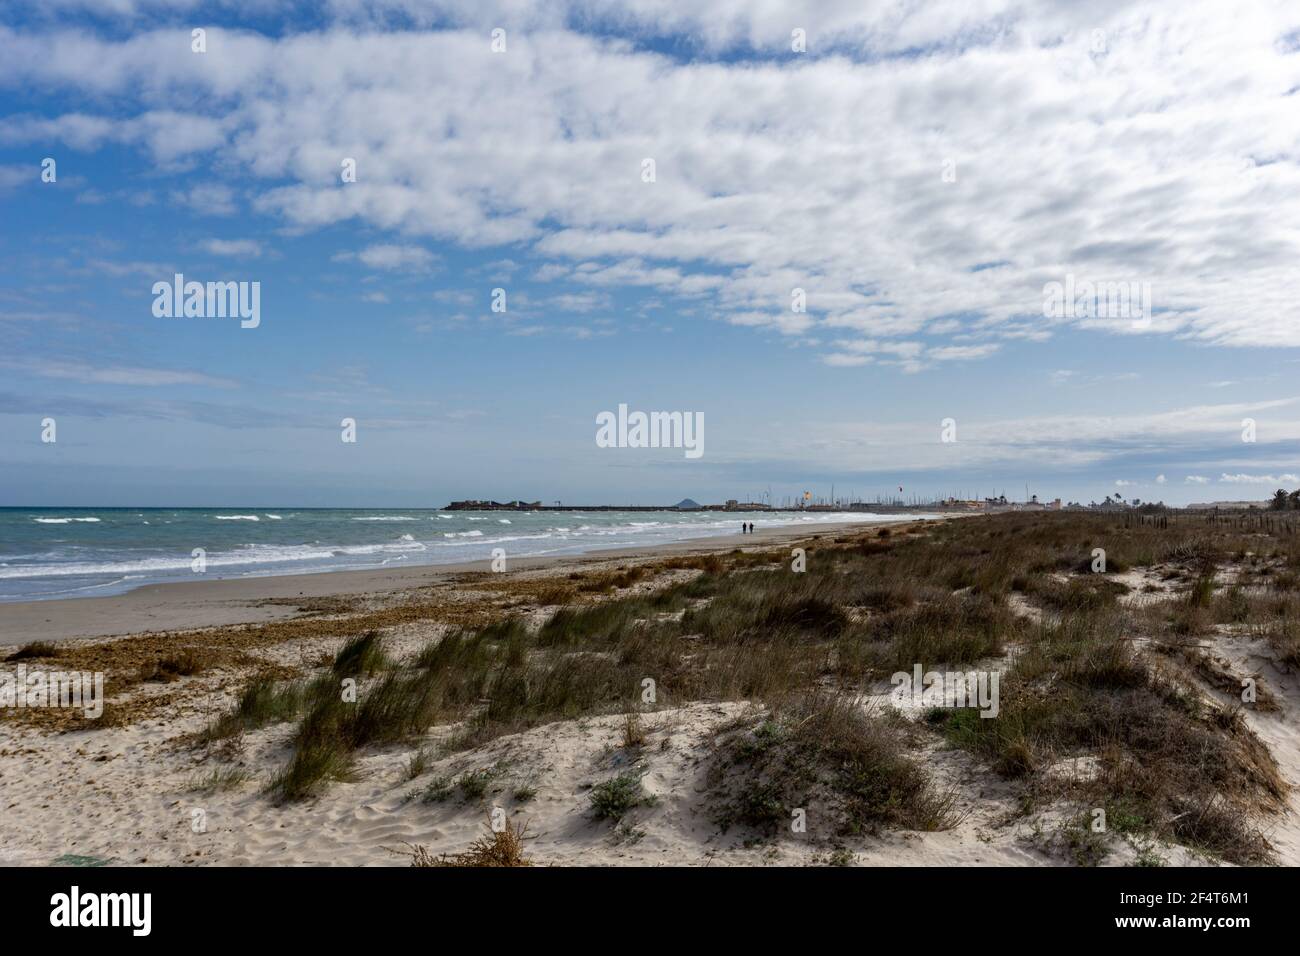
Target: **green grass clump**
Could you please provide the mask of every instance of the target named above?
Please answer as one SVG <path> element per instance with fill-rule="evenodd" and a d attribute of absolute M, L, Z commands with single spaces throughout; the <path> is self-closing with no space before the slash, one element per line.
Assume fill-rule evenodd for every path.
<path fill-rule="evenodd" d="M 355 750 L 370 745 L 391 744 L 419 734 L 433 723 L 441 702 L 439 682 L 425 670 L 388 672 L 354 701 L 349 699 L 343 680 L 327 675 L 311 684 L 305 703 L 305 712 L 292 742 L 294 751 L 286 770 L 273 782 L 272 789 L 281 799 L 296 800 L 311 795 L 325 779 L 346 779 L 350 774 Z"/>
<path fill-rule="evenodd" d="M 235 789 L 252 777 L 247 770 L 237 767 L 218 767 L 204 774 L 200 774 L 192 778 L 187 788 L 188 792 L 213 793 Z"/>
<path fill-rule="evenodd" d="M 501 769 L 496 767 L 481 768 L 462 774 L 457 781 L 457 786 L 463 800 L 481 800 L 486 794 L 491 783 L 500 776 Z"/>
<path fill-rule="evenodd" d="M 876 661 L 886 671 L 907 670 L 919 662 L 925 665 L 962 665 L 1001 655 L 1005 640 L 1023 633 L 1025 623 L 1000 599 L 977 594 L 950 596 L 888 612 L 866 625 L 870 638 L 876 645 Z"/>
<path fill-rule="evenodd" d="M 341 677 L 357 677 L 371 674 L 387 665 L 387 661 L 379 631 L 371 630 L 348 641 L 335 656 L 332 666 L 334 674 Z"/>
<path fill-rule="evenodd" d="M 589 794 L 590 803 L 592 814 L 595 819 L 610 819 L 617 823 L 629 812 L 636 807 L 655 804 L 657 798 L 645 792 L 642 785 L 641 774 L 634 770 L 630 770 L 620 775 L 593 787 Z"/>
<path fill-rule="evenodd" d="M 449 799 L 454 791 L 455 782 L 451 776 L 439 776 L 430 781 L 417 795 L 423 803 L 441 803 Z"/>
<path fill-rule="evenodd" d="M 232 711 L 218 718 L 202 733 L 201 738 L 209 742 L 228 738 L 272 724 L 285 722 L 294 719 L 301 709 L 307 686 L 303 681 L 282 682 L 266 675 L 253 679 L 242 691 Z"/>

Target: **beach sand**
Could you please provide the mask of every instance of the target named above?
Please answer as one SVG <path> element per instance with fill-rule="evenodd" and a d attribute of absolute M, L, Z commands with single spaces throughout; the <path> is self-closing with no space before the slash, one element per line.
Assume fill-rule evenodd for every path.
<path fill-rule="evenodd" d="M 193 746 L 190 739 L 228 709 L 251 673 L 271 667 L 302 674 L 337 650 L 363 617 L 394 613 L 398 623 L 384 628 L 386 646 L 393 656 L 407 655 L 472 612 L 497 620 L 524 595 L 579 574 L 602 575 L 639 564 L 655 567 L 673 559 L 873 533 L 872 526 L 852 525 L 784 528 L 642 549 L 512 562 L 507 574 L 488 573 L 485 563 L 157 585 L 116 597 L 5 605 L 0 610 L 9 641 L 60 639 L 60 656 L 46 662 L 50 667 L 95 668 L 128 675 L 141 662 L 198 639 L 234 655 L 231 663 L 173 683 L 133 682 L 124 724 L 81 729 L 16 719 L 0 720 L 0 866 L 106 862 L 135 865 L 408 865 L 404 852 L 417 843 L 437 854 L 459 852 L 480 835 L 494 806 L 528 823 L 528 852 L 538 863 L 560 865 L 753 865 L 818 863 L 827 851 L 823 845 L 783 844 L 779 851 L 720 837 L 709 816 L 701 779 L 701 753 L 719 727 L 754 708 L 746 702 L 694 703 L 646 715 L 646 788 L 657 796 L 654 813 L 620 836 L 609 823 L 589 821 L 589 786 L 620 771 L 616 745 L 625 718 L 611 714 L 549 724 L 434 760 L 413 780 L 406 771 L 412 752 L 436 747 L 453 729 L 436 726 L 421 740 L 361 755 L 354 776 L 304 803 L 277 805 L 262 790 L 282 765 L 293 724 L 274 725 L 242 734 L 234 760 L 250 777 L 233 788 L 211 792 L 198 786 L 205 775 L 232 756 Z M 891 835 L 866 862 L 889 863 L 905 848 L 911 863 L 1044 862 L 1015 844 L 994 848 L 977 834 L 1006 807 L 970 792 L 967 822 L 959 833 Z M 410 796 L 437 778 L 490 767 L 508 767 L 482 798 L 428 804 Z M 976 771 L 967 756 L 939 756 L 945 778 L 975 780 Z M 343 616 L 297 612 L 337 598 L 351 609 Z M 658 571 L 654 586 L 688 572 Z M 890 523 L 893 534 L 906 534 L 906 526 Z M 649 588 L 645 581 L 621 593 Z"/>
<path fill-rule="evenodd" d="M 36 640 L 57 641 L 77 637 L 95 637 L 265 622 L 293 617 L 312 600 L 342 596 L 396 594 L 445 583 L 462 574 L 490 571 L 488 560 L 456 564 L 420 565 L 302 574 L 217 579 L 146 585 L 119 596 L 0 603 L 0 647 Z M 791 525 L 740 534 L 699 538 L 644 548 L 597 550 L 577 555 L 508 559 L 507 572 L 534 571 L 566 572 L 622 560 L 708 553 L 740 547 L 756 547 L 887 524 L 893 527 L 897 522 L 838 522 L 817 525 L 815 529 Z"/>
<path fill-rule="evenodd" d="M 798 545 L 820 538 L 849 542 L 876 536 L 872 527 L 852 526 L 778 529 L 641 550 L 513 562 L 507 574 L 491 574 L 483 564 L 159 585 L 116 597 L 0 606 L 9 641 L 60 638 L 60 653 L 45 666 L 103 670 L 129 678 L 118 686 L 121 719 L 94 728 L 14 717 L 0 720 L 0 865 L 98 864 L 153 865 L 407 865 L 414 844 L 436 855 L 460 853 L 481 836 L 494 808 L 527 829 L 526 853 L 539 865 L 812 865 L 833 862 L 915 866 L 1058 865 L 1068 861 L 1044 847 L 1040 834 L 1061 824 L 1050 808 L 1025 817 L 1021 793 L 966 752 L 930 740 L 917 755 L 938 786 L 953 796 L 957 825 L 939 832 L 885 829 L 836 848 L 823 839 L 753 840 L 718 829 L 708 795 L 707 770 L 719 730 L 760 709 L 747 701 L 698 701 L 645 713 L 638 765 L 652 804 L 634 809 L 618 827 L 590 814 L 590 788 L 628 770 L 624 714 L 601 714 L 536 726 L 468 750 L 441 747 L 457 728 L 435 726 L 419 739 L 360 751 L 352 773 L 302 803 L 276 804 L 265 789 L 284 766 L 295 724 L 282 722 L 243 732 L 233 744 L 195 746 L 193 737 L 230 708 L 252 674 L 311 675 L 361 628 L 380 627 L 388 654 L 403 658 L 459 624 L 480 623 L 520 612 L 537 621 L 554 610 L 539 607 L 538 595 L 579 575 L 599 577 L 642 565 L 651 576 L 620 591 L 625 596 L 692 575 L 674 567 L 673 558 Z M 134 678 L 137 667 L 190 643 L 203 643 L 219 662 L 192 676 L 161 683 Z M 1288 717 L 1300 707 L 1300 695 L 1291 689 L 1282 715 L 1260 715 L 1257 726 L 1294 783 L 1300 769 L 1300 741 Z M 1292 811 L 1269 830 L 1282 863 L 1300 863 L 1300 822 Z M 478 772 L 490 775 L 485 789 L 429 803 L 418 795 L 432 785 Z M 1175 845 L 1161 849 L 1168 865 L 1201 865 L 1208 860 Z M 224 789 L 207 786 L 214 767 L 238 770 L 242 778 Z M 1121 844 L 1106 863 L 1132 864 L 1138 850 Z M 886 700 L 890 686 L 867 688 L 867 707 Z M 895 539 L 925 530 L 922 524 L 893 525 Z M 411 773 L 412 756 L 427 751 L 427 765 Z"/>

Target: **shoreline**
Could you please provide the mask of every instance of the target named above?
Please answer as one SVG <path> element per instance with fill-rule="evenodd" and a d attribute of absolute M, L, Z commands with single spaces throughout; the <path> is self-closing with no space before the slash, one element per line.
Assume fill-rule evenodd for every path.
<path fill-rule="evenodd" d="M 0 603 L 0 648 L 36 640 L 57 641 L 272 622 L 298 616 L 302 606 L 313 600 L 343 596 L 395 594 L 441 583 L 458 574 L 490 571 L 490 560 L 354 570 L 341 570 L 145 584 L 117 596 L 79 597 Z M 715 535 L 646 546 L 597 549 L 569 554 L 508 559 L 506 574 L 582 567 L 600 563 L 699 554 L 772 544 L 853 530 L 900 526 L 952 517 L 941 515 L 930 518 L 831 522 L 757 529 L 752 533 Z"/>

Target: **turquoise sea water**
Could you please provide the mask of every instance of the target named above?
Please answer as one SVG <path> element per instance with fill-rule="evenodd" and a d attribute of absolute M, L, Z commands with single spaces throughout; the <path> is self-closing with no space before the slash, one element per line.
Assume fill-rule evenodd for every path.
<path fill-rule="evenodd" d="M 192 555 L 199 547 L 205 552 L 205 577 L 230 577 L 489 560 L 494 547 L 504 549 L 508 558 L 576 553 L 607 548 L 635 547 L 738 532 L 743 518 L 759 528 L 847 521 L 911 520 L 914 516 L 827 513 L 748 515 L 701 512 L 455 512 L 389 509 L 42 509 L 0 508 L 0 602 L 114 594 L 148 583 L 196 579 Z"/>

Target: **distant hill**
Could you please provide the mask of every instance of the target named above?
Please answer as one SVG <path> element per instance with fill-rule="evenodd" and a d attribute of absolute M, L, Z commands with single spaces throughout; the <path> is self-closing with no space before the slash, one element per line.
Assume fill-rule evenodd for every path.
<path fill-rule="evenodd" d="M 686 510 L 699 509 L 703 506 L 691 499 L 687 498 L 681 501 L 674 506 L 677 510 Z"/>

